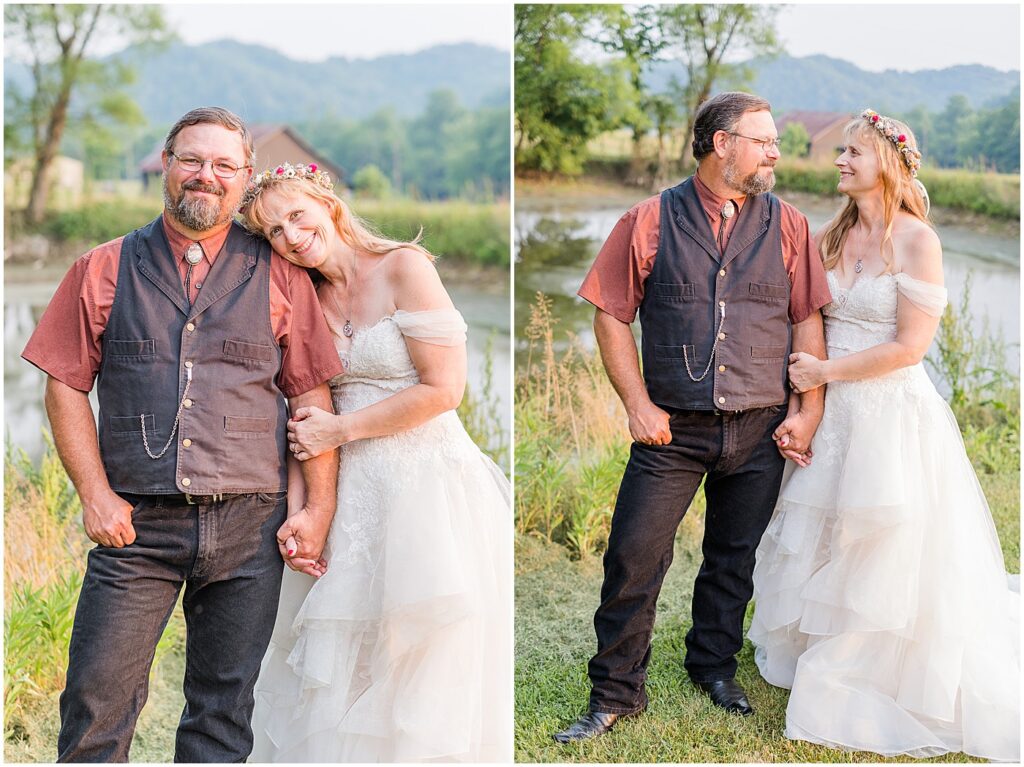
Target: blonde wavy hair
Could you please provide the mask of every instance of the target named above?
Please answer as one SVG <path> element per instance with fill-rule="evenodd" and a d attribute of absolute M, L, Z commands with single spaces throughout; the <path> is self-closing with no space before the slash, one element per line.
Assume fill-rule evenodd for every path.
<path fill-rule="evenodd" d="M 258 235 L 265 237 L 264 228 L 268 223 L 263 197 L 268 190 L 277 190 L 292 194 L 303 194 L 324 204 L 342 242 L 360 252 L 383 255 L 401 248 L 410 248 L 421 253 L 433 262 L 436 257 L 420 244 L 423 232 L 422 227 L 414 239 L 407 241 L 392 240 L 383 236 L 371 225 L 352 212 L 348 205 L 333 192 L 321 186 L 310 178 L 295 177 L 289 178 L 280 177 L 261 181 L 259 192 L 241 211 L 246 228 Z"/>
<path fill-rule="evenodd" d="M 928 216 L 928 203 L 923 185 L 916 181 L 896 146 L 863 117 L 857 117 L 844 127 L 844 143 L 855 137 L 873 147 L 878 158 L 883 190 L 883 219 L 884 227 L 880 253 L 888 272 L 892 267 L 892 229 L 898 211 L 904 211 L 931 226 Z M 849 231 L 859 220 L 859 211 L 854 199 L 848 198 L 846 204 L 829 223 L 822 239 L 820 249 L 825 270 L 833 269 L 840 260 L 845 240 Z M 917 141 L 909 127 L 894 118 L 892 122 L 899 132 L 906 135 L 908 145 L 917 148 Z"/>

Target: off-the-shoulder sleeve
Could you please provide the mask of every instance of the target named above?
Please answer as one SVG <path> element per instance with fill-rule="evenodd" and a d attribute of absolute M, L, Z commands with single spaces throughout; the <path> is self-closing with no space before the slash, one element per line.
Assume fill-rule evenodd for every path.
<path fill-rule="evenodd" d="M 894 275 L 899 291 L 916 306 L 928 314 L 936 317 L 941 316 L 948 301 L 948 293 L 947 288 L 914 278 L 902 272 Z"/>
<path fill-rule="evenodd" d="M 398 310 L 394 313 L 393 318 L 403 335 L 427 343 L 443 346 L 457 346 L 465 343 L 467 338 L 467 325 L 459 311 L 451 309 L 411 312 Z"/>

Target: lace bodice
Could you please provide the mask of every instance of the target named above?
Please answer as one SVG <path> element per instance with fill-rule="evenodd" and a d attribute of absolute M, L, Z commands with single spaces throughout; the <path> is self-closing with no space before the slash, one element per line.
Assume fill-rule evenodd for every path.
<path fill-rule="evenodd" d="M 842 356 L 896 339 L 898 293 L 901 293 L 917 306 L 929 314 L 939 317 L 946 303 L 946 289 L 921 281 L 902 273 L 878 275 L 859 279 L 849 288 L 840 287 L 834 272 L 829 270 L 827 277 L 833 299 L 832 303 L 823 308 L 825 335 L 829 358 Z"/>
<path fill-rule="evenodd" d="M 419 382 L 419 378 L 405 342 L 405 335 L 419 340 L 446 346 L 464 343 L 466 326 L 461 314 L 454 310 L 407 312 L 399 310 L 372 325 L 356 330 L 347 349 L 338 351 L 345 370 L 329 382 L 337 411 L 350 411 L 364 407 Z"/>
<path fill-rule="evenodd" d="M 946 303 L 946 289 L 900 273 L 879 275 L 859 279 L 849 288 L 839 287 L 834 271 L 826 273 L 834 301 L 822 309 L 828 358 L 842 357 L 895 339 L 897 328 L 897 305 L 900 294 L 931 316 L 940 316 Z M 850 381 L 833 381 L 827 387 L 825 417 L 815 437 L 816 461 L 826 466 L 835 465 L 846 447 L 853 424 L 863 422 L 893 401 L 915 402 L 923 398 L 941 400 L 922 365 L 918 363 L 876 377 Z M 942 410 L 924 409 L 919 426 L 924 434 L 941 423 L 945 416 Z M 941 417 L 936 421 L 933 417 L 937 412 Z"/>

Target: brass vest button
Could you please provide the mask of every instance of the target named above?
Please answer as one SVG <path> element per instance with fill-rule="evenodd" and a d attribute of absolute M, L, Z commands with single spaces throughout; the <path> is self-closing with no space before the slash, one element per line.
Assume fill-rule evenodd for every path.
<path fill-rule="evenodd" d="M 185 477 L 181 481 L 182 486 L 187 487 L 191 486 L 191 482 L 190 478 Z"/>
<path fill-rule="evenodd" d="M 195 330 L 195 324 L 191 322 L 190 322 L 185 326 L 187 331 L 191 332 Z"/>
<path fill-rule="evenodd" d="M 725 372 L 726 370 L 726 366 L 724 365 L 720 365 L 718 369 L 720 373 L 721 372 Z"/>
<path fill-rule="evenodd" d="M 724 404 L 725 402 L 725 397 L 720 397 L 719 396 L 718 401 L 720 404 Z"/>
<path fill-rule="evenodd" d="M 191 408 L 194 402 L 190 399 L 185 399 L 183 402 L 184 407 L 187 408 Z"/>
<path fill-rule="evenodd" d="M 187 448 L 191 446 L 192 444 L 192 440 L 187 438 L 182 441 L 183 446 Z"/>

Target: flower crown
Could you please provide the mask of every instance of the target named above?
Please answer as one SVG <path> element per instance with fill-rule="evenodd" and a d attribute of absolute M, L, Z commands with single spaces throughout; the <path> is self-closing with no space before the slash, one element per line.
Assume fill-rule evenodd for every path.
<path fill-rule="evenodd" d="M 293 165 L 286 161 L 275 168 L 266 170 L 254 175 L 247 185 L 240 206 L 243 211 L 253 202 L 266 185 L 272 181 L 284 179 L 308 179 L 328 191 L 333 191 L 334 185 L 328 173 L 319 169 L 315 163 Z"/>
<path fill-rule="evenodd" d="M 882 116 L 870 109 L 865 109 L 860 115 L 866 120 L 891 142 L 895 145 L 901 156 L 911 173 L 912 177 L 916 178 L 919 169 L 921 165 L 921 154 L 918 150 L 907 143 L 907 136 L 899 131 L 893 120 Z"/>

